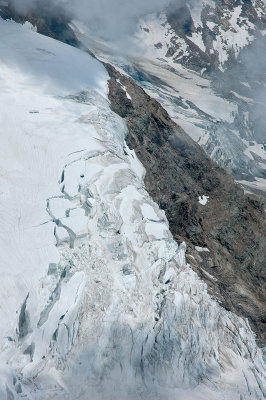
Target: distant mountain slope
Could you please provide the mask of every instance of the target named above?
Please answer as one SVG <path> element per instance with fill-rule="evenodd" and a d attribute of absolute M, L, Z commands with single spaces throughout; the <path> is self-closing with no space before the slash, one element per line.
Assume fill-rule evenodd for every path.
<path fill-rule="evenodd" d="M 204 149 L 208 155 L 250 190 L 255 192 L 261 190 L 264 197 L 266 192 L 266 120 L 265 116 L 266 106 L 266 16 L 265 3 L 259 0 L 253 1 L 231 1 L 218 0 L 203 2 L 203 5 L 193 2 L 175 10 L 171 8 L 160 18 L 143 20 L 140 38 L 143 47 L 150 48 L 146 56 L 159 65 L 151 69 L 152 73 L 161 79 L 161 83 L 157 85 L 151 82 L 151 92 L 169 111 L 171 115 Z M 194 90 L 200 94 L 197 101 L 191 100 L 182 87 L 186 86 L 186 81 L 179 79 L 181 86 L 174 84 L 175 74 L 182 73 L 176 63 L 207 78 L 206 82 L 198 83 L 202 90 L 196 86 Z M 224 99 L 231 118 L 216 113 L 224 106 L 217 104 L 217 109 L 213 112 L 210 106 L 207 112 L 200 102 L 208 101 L 208 95 L 204 87 L 210 85 L 215 95 Z M 141 65 L 145 72 L 151 71 L 149 66 Z M 165 69 L 169 70 L 167 78 L 164 74 Z M 213 98 L 209 97 L 210 104 Z"/>
<path fill-rule="evenodd" d="M 104 60 L 108 60 L 134 79 L 153 97 L 157 99 L 169 113 L 172 118 L 201 146 L 209 156 L 238 180 L 247 191 L 266 197 L 266 133 L 265 129 L 266 79 L 266 19 L 265 4 L 261 1 L 233 1 L 215 0 L 217 1 L 187 2 L 181 7 L 171 7 L 160 15 L 156 14 L 145 17 L 140 23 L 140 28 L 133 40 L 132 53 L 129 46 L 128 54 L 119 55 L 110 43 L 104 48 L 102 44 L 93 39 L 93 32 L 82 28 L 76 32 L 80 40 L 94 50 L 98 56 Z M 135 51 L 134 46 L 138 47 L 140 55 Z"/>

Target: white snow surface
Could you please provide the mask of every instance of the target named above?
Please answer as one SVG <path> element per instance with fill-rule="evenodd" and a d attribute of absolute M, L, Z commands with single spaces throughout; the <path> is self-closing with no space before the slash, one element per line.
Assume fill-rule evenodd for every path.
<path fill-rule="evenodd" d="M 207 294 L 206 286 L 185 262 L 185 244 L 178 246 L 172 238 L 164 212 L 152 201 L 145 189 L 143 179 L 145 172 L 135 154 L 125 143 L 126 126 L 123 120 L 111 111 L 106 97 L 108 76 L 101 64 L 83 52 L 40 35 L 28 28 L 0 20 L 0 136 L 0 217 L 1 221 L 0 244 L 1 251 L 0 366 L 0 400 L 46 400 L 151 399 L 210 400 L 263 399 L 264 369 L 261 352 L 246 321 L 224 310 Z"/>
<path fill-rule="evenodd" d="M 195 246 L 195 249 L 199 252 L 209 252 L 209 249 L 208 248 L 204 248 L 199 246 Z"/>
<path fill-rule="evenodd" d="M 206 205 L 208 203 L 209 197 L 210 196 L 202 195 L 204 196 L 199 196 L 198 200 L 201 205 Z"/>

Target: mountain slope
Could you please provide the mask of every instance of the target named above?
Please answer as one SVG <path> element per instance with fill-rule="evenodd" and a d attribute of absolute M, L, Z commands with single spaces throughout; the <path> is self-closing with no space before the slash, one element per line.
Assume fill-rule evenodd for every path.
<path fill-rule="evenodd" d="M 134 149 L 138 157 L 146 169 L 145 184 L 153 199 L 165 210 L 173 237 L 179 241 L 185 240 L 190 246 L 190 254 L 189 261 L 207 282 L 211 292 L 226 308 L 248 318 L 259 339 L 264 343 L 265 325 L 264 305 L 266 300 L 264 292 L 265 278 L 265 240 L 266 236 L 264 207 L 257 201 L 244 195 L 243 190 L 232 181 L 234 180 L 215 164 L 210 161 L 199 146 L 192 141 L 170 118 L 163 108 L 130 79 L 120 74 L 109 66 L 108 70 L 113 78 L 109 83 L 110 91 L 109 96 L 114 111 L 126 119 L 129 131 L 127 142 L 130 148 Z M 126 98 L 125 89 L 131 98 Z"/>
<path fill-rule="evenodd" d="M 265 139 L 265 121 L 264 117 L 265 91 L 265 29 L 266 15 L 265 4 L 260 1 L 247 2 L 241 1 L 230 2 L 222 0 L 217 0 L 198 4 L 184 5 L 184 9 L 177 8 L 175 12 L 171 6 L 165 16 L 161 16 L 162 20 L 154 19 L 143 21 L 141 32 L 141 41 L 145 47 L 149 44 L 149 56 L 158 63 L 158 57 L 162 62 L 161 69 L 168 65 L 175 70 L 178 63 L 190 70 L 194 70 L 208 79 L 205 86 L 211 84 L 212 92 L 227 102 L 227 108 L 231 109 L 231 117 L 213 115 L 210 105 L 205 116 L 200 113 L 204 108 L 199 101 L 193 104 L 187 104 L 191 110 L 191 115 L 192 135 L 196 135 L 198 141 L 212 158 L 231 173 L 239 180 L 253 182 L 248 185 L 256 191 L 256 186 L 265 190 L 265 182 L 260 179 L 265 177 L 265 150 L 263 146 Z M 178 110 L 175 117 L 183 119 L 182 110 Z M 219 124 L 211 120 L 210 116 L 218 119 Z M 203 90 L 202 94 L 206 99 L 207 92 Z M 189 133 L 189 126 L 183 126 Z M 162 39 L 161 46 L 156 42 Z M 197 116 L 193 118 L 193 110 Z M 256 176 L 257 182 L 251 178 Z M 176 85 L 174 90 L 179 91 Z M 204 86 L 200 81 L 198 85 Z M 185 94 L 183 101 L 187 98 Z"/>
<path fill-rule="evenodd" d="M 217 1 L 194 2 L 186 1 L 182 7 L 172 5 L 164 12 L 147 16 L 140 21 L 140 28 L 128 46 L 129 50 L 123 56 L 110 42 L 104 47 L 102 41 L 94 37 L 94 33 L 75 20 L 73 26 L 79 39 L 94 51 L 98 57 L 115 65 L 139 83 L 151 96 L 159 101 L 169 114 L 205 151 L 216 162 L 236 178 L 248 192 L 256 193 L 265 199 L 266 187 L 265 173 L 266 167 L 265 136 L 265 63 L 265 47 L 266 17 L 265 4 L 259 0 L 252 2 L 215 0 Z"/>
<path fill-rule="evenodd" d="M 247 164 L 250 171 L 257 171 L 256 163 L 246 158 L 242 141 L 229 129 L 236 128 L 233 113 L 238 114 L 238 106 L 234 103 L 216 93 L 210 81 L 179 65 L 155 61 L 152 55 L 161 49 L 150 50 L 150 42 L 144 40 L 143 35 L 161 34 L 160 29 L 166 29 L 167 25 L 153 26 L 154 30 L 142 31 L 143 46 L 150 59 L 127 55 L 120 57 L 110 43 L 98 42 L 88 28 L 75 21 L 71 25 L 82 43 L 91 45 L 100 59 L 104 62 L 108 61 L 122 74 L 132 77 L 134 81 L 141 84 L 145 91 L 166 107 L 177 126 L 168 121 L 166 126 L 164 112 L 130 80 L 110 70 L 114 78 L 122 82 L 122 86 L 114 80 L 111 87 L 114 91 L 111 95 L 112 105 L 117 113 L 127 120 L 130 133 L 127 140 L 129 147 L 136 151 L 147 172 L 146 181 L 147 189 L 155 201 L 165 209 L 172 233 L 177 240 L 186 240 L 192 251 L 189 261 L 208 285 L 210 292 L 228 309 L 248 318 L 262 345 L 265 340 L 265 248 L 266 238 L 264 204 L 255 197 L 245 197 L 242 191 L 222 169 L 217 168 L 182 131 L 179 126 L 186 128 L 186 132 L 196 141 L 199 130 L 206 129 L 203 140 L 209 150 L 214 148 L 206 138 L 213 137 L 216 145 L 220 139 L 224 149 L 217 150 L 218 163 L 232 172 L 231 167 L 235 160 L 238 165 L 237 169 L 241 176 L 245 175 Z M 202 196 L 209 196 L 210 201 L 203 208 L 198 199 Z M 154 23 L 158 23 L 158 16 L 150 16 Z M 182 110 L 182 120 L 176 115 Z M 223 157 L 226 146 L 227 157 Z M 126 95 L 126 89 L 133 103 Z M 166 44 L 169 39 L 166 34 L 165 38 Z M 226 161 L 230 155 L 230 164 Z M 264 183 L 262 178 L 258 183 Z M 210 279 L 209 274 L 216 279 Z M 261 160 L 257 160 L 261 166 Z"/>
<path fill-rule="evenodd" d="M 86 53 L 40 35 L 24 26 L 0 20 L 1 118 L 2 136 L 1 161 L 1 250 L 4 257 L 1 266 L 1 275 L 6 292 L 2 292 L 0 357 L 1 367 L 0 396 L 4 399 L 112 399 L 117 398 L 140 399 L 211 399 L 263 399 L 264 371 L 262 355 L 247 321 L 226 310 L 210 297 L 205 284 L 185 261 L 185 244 L 177 245 L 170 232 L 164 211 L 155 204 L 147 192 L 144 183 L 145 170 L 125 141 L 128 132 L 125 120 L 112 111 L 108 99 L 108 73 L 104 67 Z M 142 109 L 148 101 L 158 112 L 156 122 L 162 130 L 175 127 L 166 113 L 139 88 L 122 76 L 116 75 L 109 81 L 110 96 L 122 96 L 118 113 L 131 111 L 132 122 L 143 123 L 142 118 L 135 119 L 137 96 L 142 96 Z M 191 140 L 180 132 L 185 151 Z M 130 134 L 133 128 L 127 120 Z"/>

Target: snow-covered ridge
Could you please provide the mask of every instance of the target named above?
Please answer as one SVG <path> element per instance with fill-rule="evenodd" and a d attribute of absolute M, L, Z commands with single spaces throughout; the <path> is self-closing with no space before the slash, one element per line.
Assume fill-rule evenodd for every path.
<path fill-rule="evenodd" d="M 261 353 L 247 322 L 224 310 L 208 296 L 205 285 L 185 262 L 185 245 L 178 246 L 173 240 L 164 214 L 148 195 L 143 184 L 144 170 L 134 154 L 125 144 L 126 127 L 124 121 L 111 111 L 106 96 L 108 76 L 102 65 L 86 54 L 12 23 L 0 20 L 0 79 L 1 139 L 0 158 L 1 278 L 0 393 L 0 399 L 80 399 L 85 400 L 123 398 L 210 399 L 263 399 L 263 367 Z"/>

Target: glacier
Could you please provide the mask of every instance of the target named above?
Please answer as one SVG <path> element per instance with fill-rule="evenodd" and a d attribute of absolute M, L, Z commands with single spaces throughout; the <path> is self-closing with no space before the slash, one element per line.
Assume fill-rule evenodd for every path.
<path fill-rule="evenodd" d="M 108 99 L 108 75 L 102 64 L 84 52 L 38 34 L 28 24 L 24 26 L 0 20 L 0 107 L 1 137 L 0 160 L 1 275 L 0 398 L 4 400 L 16 399 L 123 400 L 138 399 L 225 400 L 263 399 L 265 395 L 265 368 L 262 355 L 247 321 L 227 311 L 208 295 L 206 285 L 187 264 L 185 243 L 178 246 L 171 236 L 165 214 L 151 199 L 144 186 L 145 171 L 135 154 L 125 143 L 127 128 L 123 119 L 111 111 Z"/>

